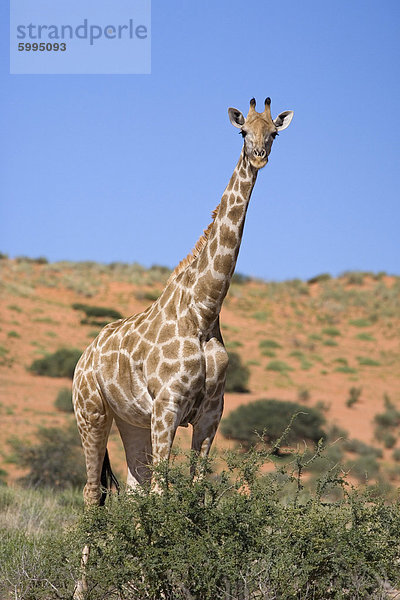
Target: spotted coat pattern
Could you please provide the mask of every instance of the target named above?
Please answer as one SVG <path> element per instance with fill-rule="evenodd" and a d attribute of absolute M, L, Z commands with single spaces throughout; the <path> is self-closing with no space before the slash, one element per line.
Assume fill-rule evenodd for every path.
<path fill-rule="evenodd" d="M 128 466 L 128 485 L 133 486 L 150 479 L 149 465 L 168 458 L 178 426 L 193 425 L 192 448 L 201 455 L 207 455 L 215 435 L 222 414 L 225 379 L 228 361 L 219 326 L 219 313 L 233 274 L 239 250 L 247 208 L 259 168 L 266 164 L 276 128 L 270 116 L 266 99 L 266 113 L 255 113 L 253 99 L 247 120 L 235 109 L 230 109 L 236 127 L 243 125 L 242 134 L 247 136 L 239 160 L 210 225 L 193 252 L 173 273 L 159 298 L 143 312 L 107 325 L 85 351 L 77 364 L 73 385 L 73 403 L 86 461 L 87 479 L 84 494 L 86 504 L 100 503 L 100 476 L 111 424 L 115 420 L 123 442 Z"/>

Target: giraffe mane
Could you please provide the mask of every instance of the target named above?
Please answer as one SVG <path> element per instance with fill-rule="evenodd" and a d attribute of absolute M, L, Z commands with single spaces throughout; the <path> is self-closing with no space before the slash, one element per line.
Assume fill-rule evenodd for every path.
<path fill-rule="evenodd" d="M 212 220 L 211 222 L 197 241 L 194 247 L 190 253 L 183 259 L 179 263 L 172 272 L 167 282 L 167 285 L 173 280 L 191 264 L 195 260 L 206 245 L 213 225 L 216 217 L 218 213 L 219 205 L 212 212 Z"/>

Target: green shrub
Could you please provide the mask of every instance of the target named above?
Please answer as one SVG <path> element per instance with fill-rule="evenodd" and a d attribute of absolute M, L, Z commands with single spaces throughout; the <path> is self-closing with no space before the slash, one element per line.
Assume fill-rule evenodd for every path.
<path fill-rule="evenodd" d="M 376 458 L 382 458 L 382 450 L 369 445 L 357 439 L 344 439 L 343 442 L 343 447 L 345 451 L 361 455 L 362 456 L 372 455 Z"/>
<path fill-rule="evenodd" d="M 14 304 L 12 305 L 8 305 L 7 308 L 16 312 L 21 313 L 23 312 L 22 308 L 19 306 Z"/>
<path fill-rule="evenodd" d="M 34 360 L 28 370 L 38 375 L 53 377 L 68 377 L 72 379 L 76 365 L 81 355 L 80 351 L 76 349 L 66 348 L 62 348 L 53 353 L 39 359 Z"/>
<path fill-rule="evenodd" d="M 71 389 L 65 387 L 60 389 L 60 390 L 55 401 L 55 407 L 59 410 L 63 412 L 73 412 L 72 395 Z"/>
<path fill-rule="evenodd" d="M 72 305 L 72 309 L 84 312 L 88 318 L 91 317 L 108 317 L 115 320 L 122 318 L 122 316 L 120 312 L 111 308 L 102 307 L 89 305 L 80 303 L 75 303 Z"/>
<path fill-rule="evenodd" d="M 326 335 L 333 337 L 340 336 L 341 334 L 341 333 L 337 328 L 333 327 L 326 327 L 328 328 L 324 328 L 322 331 L 323 334 Z"/>
<path fill-rule="evenodd" d="M 276 353 L 274 351 L 266 349 L 263 349 L 261 352 L 262 356 L 264 356 L 270 358 L 274 358 L 276 357 Z"/>
<path fill-rule="evenodd" d="M 229 361 L 227 371 L 225 390 L 229 392 L 245 393 L 248 392 L 248 382 L 250 374 L 250 371 L 248 367 L 242 363 L 240 355 L 235 352 L 228 352 Z"/>
<path fill-rule="evenodd" d="M 91 550 L 87 568 L 89 589 L 88 600 L 159 600 L 241 600 L 247 599 L 284 600 L 376 600 L 388 597 L 388 587 L 398 588 L 400 577 L 399 545 L 400 531 L 400 515 L 397 503 L 387 503 L 372 490 L 367 492 L 346 491 L 338 469 L 325 470 L 309 490 L 303 490 L 305 463 L 314 464 L 312 455 L 297 455 L 290 465 L 281 465 L 273 472 L 259 474 L 260 468 L 269 457 L 252 453 L 240 456 L 230 454 L 225 465 L 214 473 L 209 463 L 204 465 L 209 475 L 193 483 L 188 473 L 188 463 L 172 464 L 168 472 L 169 485 L 162 481 L 163 495 L 149 494 L 147 488 L 123 495 L 102 507 L 87 510 L 77 522 L 78 506 L 75 495 L 6 489 L 0 496 L 2 531 L 0 538 L 0 597 L 21 600 L 66 600 L 72 598 L 75 584 L 80 572 L 80 556 L 83 545 L 89 542 Z M 162 464 L 159 470 L 161 477 L 167 472 Z"/>
<path fill-rule="evenodd" d="M 232 341 L 227 341 L 225 344 L 228 349 L 233 350 L 233 349 L 243 347 L 243 343 L 237 340 L 230 340 Z"/>
<path fill-rule="evenodd" d="M 365 273 L 357 271 L 350 271 L 343 273 L 342 277 L 343 276 L 347 276 L 347 284 L 352 285 L 363 285 Z"/>
<path fill-rule="evenodd" d="M 10 330 L 7 335 L 10 338 L 19 338 L 21 337 L 19 333 L 14 330 Z"/>
<path fill-rule="evenodd" d="M 324 418 L 320 411 L 314 408 L 306 408 L 298 403 L 287 401 L 281 401 L 273 399 L 264 399 L 240 406 L 229 414 L 221 423 L 221 431 L 224 436 L 238 441 L 247 447 L 257 442 L 262 434 L 265 442 L 275 442 L 283 433 L 291 421 L 293 415 L 297 414 L 285 439 L 290 444 L 298 441 L 309 440 L 316 442 L 325 435 L 323 430 Z"/>
<path fill-rule="evenodd" d="M 25 256 L 17 256 L 15 259 L 17 263 L 24 263 L 35 264 L 44 265 L 48 264 L 48 260 L 47 258 L 42 256 L 35 258 L 33 258 Z"/>
<path fill-rule="evenodd" d="M 6 483 L 6 482 L 8 474 L 7 471 L 2 468 L 0 468 L 0 489 L 7 484 Z"/>
<path fill-rule="evenodd" d="M 79 322 L 83 325 L 88 325 L 98 327 L 102 327 L 106 326 L 109 322 L 115 320 L 123 318 L 120 312 L 110 308 L 95 306 L 88 305 L 80 303 L 76 303 L 71 306 L 76 310 L 82 311 L 86 314 L 86 318 L 83 319 Z"/>
<path fill-rule="evenodd" d="M 323 345 L 328 346 L 332 346 L 330 347 L 337 346 L 338 346 L 337 342 L 332 339 L 327 339 L 323 341 Z"/>
<path fill-rule="evenodd" d="M 377 477 L 380 471 L 380 467 L 375 457 L 371 454 L 369 454 L 360 456 L 357 460 L 348 462 L 345 469 L 348 469 L 351 475 L 357 478 L 360 482 L 364 483 L 368 481 Z"/>
<path fill-rule="evenodd" d="M 346 406 L 350 408 L 356 403 L 359 401 L 362 392 L 362 388 L 352 387 L 351 387 L 349 391 L 349 396 L 347 400 L 346 401 Z"/>
<path fill-rule="evenodd" d="M 371 334 L 365 332 L 358 334 L 356 337 L 356 339 L 358 339 L 362 341 L 376 341 L 374 337 Z"/>
<path fill-rule="evenodd" d="M 333 362 L 343 365 L 347 366 L 348 364 L 348 360 L 346 358 L 340 357 L 338 358 L 336 358 Z"/>
<path fill-rule="evenodd" d="M 233 284 L 242 285 L 247 283 L 251 281 L 251 277 L 250 277 L 239 272 L 235 272 L 232 277 L 232 280 L 231 280 Z"/>
<path fill-rule="evenodd" d="M 313 333 L 315 334 L 311 334 L 307 337 L 309 337 L 309 340 L 314 341 L 322 341 L 323 338 L 318 334 L 317 334 Z"/>
<path fill-rule="evenodd" d="M 5 348 L 4 346 L 0 345 L 0 366 L 4 366 L 11 367 L 14 361 L 14 359 L 9 356 L 9 349 Z"/>
<path fill-rule="evenodd" d="M 293 371 L 294 369 L 289 365 L 286 362 L 278 360 L 273 360 L 275 361 L 270 361 L 266 367 L 266 370 L 274 371 L 279 372 L 284 372 Z"/>
<path fill-rule="evenodd" d="M 303 352 L 299 351 L 294 351 L 289 354 L 290 357 L 294 357 L 298 359 L 299 359 L 301 369 L 305 370 L 309 370 L 313 365 L 313 364 L 306 356 Z"/>
<path fill-rule="evenodd" d="M 18 481 L 25 487 L 48 487 L 54 489 L 64 489 L 70 487 L 82 486 L 85 482 L 85 469 L 79 436 L 75 424 L 67 429 L 52 427 L 53 428 L 40 427 L 37 431 L 38 442 L 34 444 L 16 437 L 10 438 L 9 443 L 12 449 L 12 454 L 8 457 L 9 461 L 24 469 L 28 469 L 28 473 Z"/>
<path fill-rule="evenodd" d="M 270 339 L 264 339 L 259 342 L 259 346 L 262 356 L 272 357 L 270 358 L 275 357 L 275 353 L 274 350 L 277 349 L 281 348 L 281 346 L 277 341 Z"/>
<path fill-rule="evenodd" d="M 374 420 L 377 425 L 382 427 L 391 428 L 397 428 L 400 424 L 400 412 L 393 403 L 387 395 L 385 395 L 384 398 L 385 412 L 375 415 Z"/>
<path fill-rule="evenodd" d="M 143 292 L 143 299 L 148 300 L 152 302 L 157 300 L 160 295 L 161 292 L 157 290 L 153 291 Z"/>
<path fill-rule="evenodd" d="M 264 339 L 259 342 L 259 347 L 261 350 L 268 349 L 276 349 L 281 348 L 281 346 L 277 341 L 270 339 Z"/>
<path fill-rule="evenodd" d="M 377 361 L 368 357 L 364 357 L 360 356 L 361 357 L 357 357 L 357 359 L 360 365 L 363 366 L 380 366 L 380 363 Z"/>
<path fill-rule="evenodd" d="M 305 403 L 309 401 L 311 397 L 311 395 L 310 391 L 306 388 L 300 388 L 298 391 L 298 392 L 297 396 L 300 403 Z"/>
<path fill-rule="evenodd" d="M 332 276 L 328 273 L 324 273 L 317 275 L 307 280 L 307 283 L 310 284 L 320 283 L 331 280 L 332 278 Z"/>
<path fill-rule="evenodd" d="M 375 427 L 374 432 L 375 438 L 383 444 L 387 448 L 392 448 L 395 444 L 397 440 L 396 436 L 398 428 L 400 424 L 400 412 L 386 394 L 384 397 L 385 411 L 382 413 L 376 414 L 374 418 Z"/>
<path fill-rule="evenodd" d="M 362 498 L 354 494 L 345 500 L 325 505 L 315 494 L 308 502 L 301 502 L 293 489 L 297 478 L 289 473 L 255 478 L 250 474 L 254 471 L 253 459 L 248 459 L 234 480 L 225 472 L 218 478 L 190 486 L 186 477 L 177 467 L 170 472 L 172 484 L 165 493 L 167 497 L 135 493 L 109 505 L 86 513 L 80 528 L 91 544 L 91 556 L 88 567 L 88 578 L 95 598 L 106 598 L 111 590 L 117 589 L 120 600 L 167 598 L 177 600 L 220 600 L 254 598 L 322 600 L 344 598 L 343 591 L 352 590 L 348 597 L 352 598 L 356 586 L 358 597 L 368 599 L 383 598 L 384 579 L 396 583 L 399 574 L 397 537 L 400 527 L 395 507 L 368 497 Z M 239 491 L 245 482 L 247 494 Z M 286 488 L 285 503 L 280 502 Z"/>
<path fill-rule="evenodd" d="M 357 327 L 368 327 L 372 325 L 372 322 L 369 320 L 365 318 L 361 318 L 357 319 L 351 320 L 350 319 L 349 324 Z"/>
<path fill-rule="evenodd" d="M 311 367 L 312 369 L 313 364 L 312 362 L 306 359 L 302 359 L 300 365 L 301 369 L 304 370 L 309 370 Z"/>
<path fill-rule="evenodd" d="M 257 311 L 251 315 L 252 317 L 253 318 L 261 322 L 266 322 L 269 316 L 269 313 L 265 311 Z"/>
<path fill-rule="evenodd" d="M 390 432 L 386 432 L 381 435 L 381 440 L 385 447 L 385 448 L 389 449 L 393 448 L 396 443 L 397 439 L 396 436 L 392 433 Z"/>
<path fill-rule="evenodd" d="M 400 462 L 400 448 L 395 448 L 393 451 L 392 456 L 394 461 L 395 460 L 396 462 Z"/>
<path fill-rule="evenodd" d="M 345 365 L 344 365 L 336 368 L 335 371 L 336 372 L 348 374 L 353 374 L 357 373 L 357 370 L 349 366 Z"/>

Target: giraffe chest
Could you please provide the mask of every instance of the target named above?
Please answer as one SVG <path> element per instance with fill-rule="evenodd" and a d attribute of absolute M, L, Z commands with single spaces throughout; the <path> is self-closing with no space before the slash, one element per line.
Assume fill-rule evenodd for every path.
<path fill-rule="evenodd" d="M 126 421 L 139 426 L 149 427 L 155 398 L 162 395 L 179 405 L 182 417 L 182 425 L 192 420 L 210 396 L 221 395 L 221 388 L 226 368 L 226 352 L 221 342 L 214 337 L 208 340 L 190 320 L 179 320 L 173 323 L 164 323 L 151 335 L 134 327 L 122 333 L 116 330 L 94 356 L 98 381 L 105 399 L 115 413 Z"/>
<path fill-rule="evenodd" d="M 151 346 L 143 361 L 143 371 L 151 394 L 154 398 L 162 392 L 173 397 L 182 398 L 187 402 L 198 396 L 204 386 L 206 370 L 206 363 L 202 344 L 197 336 L 187 335 L 162 343 L 156 343 Z"/>

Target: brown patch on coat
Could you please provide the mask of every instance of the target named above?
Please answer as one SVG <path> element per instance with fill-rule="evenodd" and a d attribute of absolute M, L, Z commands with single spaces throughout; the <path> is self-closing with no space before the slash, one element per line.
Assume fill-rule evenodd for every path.
<path fill-rule="evenodd" d="M 229 253 L 228 255 L 217 255 L 214 260 L 214 267 L 215 271 L 228 275 L 229 274 L 232 267 L 232 257 Z"/>
<path fill-rule="evenodd" d="M 220 243 L 226 247 L 230 248 L 232 249 L 236 247 L 237 243 L 237 239 L 236 232 L 231 229 L 226 225 L 222 223 L 220 230 Z"/>
<path fill-rule="evenodd" d="M 194 359 L 190 360 L 185 360 L 184 363 L 184 371 L 190 376 L 195 376 L 199 373 L 200 369 L 200 364 L 198 359 Z"/>
<path fill-rule="evenodd" d="M 180 346 L 180 342 L 179 340 L 175 340 L 170 343 L 163 346 L 162 350 L 164 357 L 170 359 L 177 358 L 179 354 Z"/>
<path fill-rule="evenodd" d="M 183 353 L 184 357 L 188 357 L 189 356 L 198 354 L 199 350 L 199 348 L 198 344 L 194 343 L 195 342 L 189 340 L 185 340 L 184 342 L 183 349 Z"/>
<path fill-rule="evenodd" d="M 159 373 L 160 376 L 163 381 L 166 381 L 179 372 L 180 368 L 180 363 L 177 361 L 173 363 L 164 363 L 160 366 Z"/>
<path fill-rule="evenodd" d="M 243 207 L 239 206 L 232 206 L 229 210 L 227 216 L 232 222 L 234 225 L 238 225 L 237 224 L 243 216 Z"/>
<path fill-rule="evenodd" d="M 157 343 L 164 343 L 170 340 L 175 337 L 176 333 L 176 324 L 174 323 L 169 323 L 164 325 L 159 333 L 157 340 Z"/>
<path fill-rule="evenodd" d="M 160 354 L 159 349 L 155 347 L 151 352 L 148 357 L 147 360 L 147 369 L 148 373 L 155 373 L 159 364 L 160 360 Z"/>

